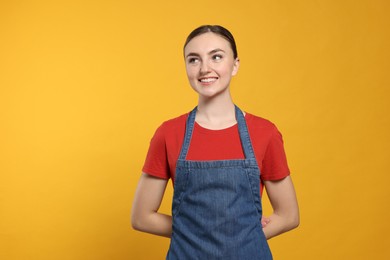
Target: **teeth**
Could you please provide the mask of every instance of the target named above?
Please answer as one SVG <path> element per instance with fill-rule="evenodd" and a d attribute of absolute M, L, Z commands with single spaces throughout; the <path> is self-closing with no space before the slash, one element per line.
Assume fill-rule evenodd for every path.
<path fill-rule="evenodd" d="M 216 80 L 216 78 L 204 78 L 199 81 L 207 83 L 209 82 L 212 82 Z"/>

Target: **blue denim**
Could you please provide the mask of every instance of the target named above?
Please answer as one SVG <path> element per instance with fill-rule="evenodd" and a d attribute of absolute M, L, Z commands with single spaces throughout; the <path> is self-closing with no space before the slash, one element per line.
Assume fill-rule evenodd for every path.
<path fill-rule="evenodd" d="M 190 113 L 187 120 L 185 137 L 179 158 L 177 162 L 175 186 L 172 206 L 173 228 L 170 247 L 166 259 L 173 260 L 199 259 L 204 260 L 216 259 L 245 260 L 271 260 L 272 256 L 261 225 L 262 209 L 259 186 L 260 178 L 260 171 L 253 150 L 244 116 L 240 109 L 236 106 L 236 117 L 243 150 L 245 155 L 245 159 L 210 161 L 190 161 L 186 159 L 195 122 L 196 108 Z"/>

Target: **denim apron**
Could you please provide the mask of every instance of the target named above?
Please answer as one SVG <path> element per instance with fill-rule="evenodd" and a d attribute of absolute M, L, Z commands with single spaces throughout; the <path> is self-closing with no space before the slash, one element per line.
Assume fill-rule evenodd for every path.
<path fill-rule="evenodd" d="M 195 121 L 197 107 L 190 113 L 186 123 L 185 137 L 177 163 L 172 209 L 173 224 L 170 247 L 166 259 L 171 260 L 185 260 L 194 259 L 207 260 L 214 259 L 247 260 L 271 260 L 272 256 L 261 225 L 262 209 L 259 186 L 260 180 L 260 171 L 253 150 L 244 116 L 239 108 L 235 107 L 239 133 L 244 153 L 245 159 L 206 161 L 186 161 Z"/>

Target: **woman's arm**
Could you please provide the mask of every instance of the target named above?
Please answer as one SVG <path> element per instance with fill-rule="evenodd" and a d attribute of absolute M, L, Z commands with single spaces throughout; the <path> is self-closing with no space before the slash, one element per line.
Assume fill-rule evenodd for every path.
<path fill-rule="evenodd" d="M 158 212 L 166 187 L 168 180 L 154 177 L 147 174 L 143 173 L 140 178 L 133 203 L 131 219 L 132 227 L 136 230 L 166 237 L 170 237 L 172 232 L 172 217 Z"/>
<path fill-rule="evenodd" d="M 269 221 L 268 222 L 263 229 L 266 237 L 268 239 L 295 228 L 299 225 L 299 212 L 298 205 L 294 188 L 291 177 L 287 175 L 284 179 L 276 181 L 264 181 L 264 184 L 273 209 L 273 214 L 268 217 Z"/>

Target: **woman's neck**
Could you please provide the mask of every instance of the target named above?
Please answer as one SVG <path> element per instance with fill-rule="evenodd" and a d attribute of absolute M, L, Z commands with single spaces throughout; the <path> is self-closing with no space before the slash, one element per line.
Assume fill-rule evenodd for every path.
<path fill-rule="evenodd" d="M 199 97 L 198 108 L 195 121 L 200 125 L 205 128 L 216 130 L 226 128 L 236 124 L 235 111 L 235 107 L 229 92 L 229 94 L 225 96 L 218 96 L 208 99 Z"/>

